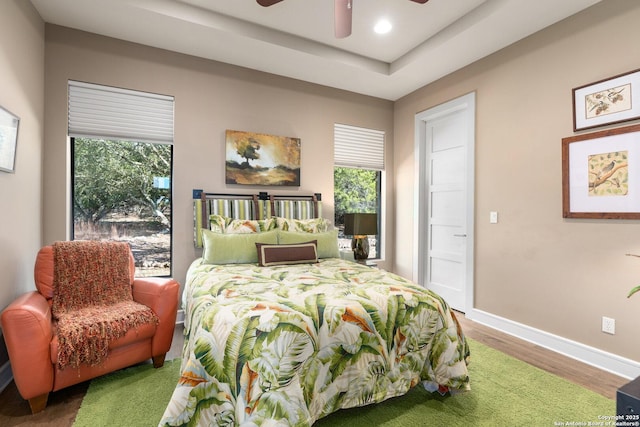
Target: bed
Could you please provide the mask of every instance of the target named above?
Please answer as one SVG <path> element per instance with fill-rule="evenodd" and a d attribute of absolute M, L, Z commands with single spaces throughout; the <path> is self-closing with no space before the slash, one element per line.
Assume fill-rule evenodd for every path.
<path fill-rule="evenodd" d="M 329 229 L 322 218 L 297 219 L 270 217 L 259 220 L 234 220 L 222 215 L 208 214 L 209 226 L 201 229 L 203 254 L 189 266 L 183 297 L 185 316 L 185 337 L 180 379 L 160 423 L 164 426 L 193 425 L 248 426 L 261 425 L 283 425 L 310 426 L 317 420 L 340 409 L 371 404 L 404 394 L 419 383 L 430 391 L 455 392 L 469 390 L 468 372 L 469 348 L 454 314 L 439 296 L 395 274 L 340 258 L 337 243 L 337 231 Z"/>

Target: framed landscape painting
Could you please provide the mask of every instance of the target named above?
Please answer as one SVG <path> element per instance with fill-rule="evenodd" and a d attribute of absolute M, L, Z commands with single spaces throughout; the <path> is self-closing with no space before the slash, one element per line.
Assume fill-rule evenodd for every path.
<path fill-rule="evenodd" d="M 225 134 L 226 164 L 226 184 L 273 186 L 300 186 L 300 162 L 301 140 L 298 138 L 278 136 L 233 130 L 227 130 Z"/>
<path fill-rule="evenodd" d="M 592 128 L 632 120 L 640 117 L 640 69 L 573 89 L 574 131 Z"/>
<path fill-rule="evenodd" d="M 635 219 L 640 219 L 640 124 L 621 128 L 606 130 L 562 139 L 562 173 L 563 189 L 562 193 L 563 217 L 568 218 Z"/>

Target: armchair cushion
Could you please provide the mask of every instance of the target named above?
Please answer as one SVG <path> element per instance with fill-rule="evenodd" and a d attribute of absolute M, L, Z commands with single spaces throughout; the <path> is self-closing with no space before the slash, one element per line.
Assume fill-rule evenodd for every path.
<path fill-rule="evenodd" d="M 149 323 L 158 324 L 159 320 L 151 308 L 133 301 L 129 268 L 130 250 L 128 244 L 121 242 L 89 241 L 61 241 L 53 244 L 54 269 L 52 314 L 57 322 L 58 352 L 57 361 L 60 369 L 70 366 L 76 367 L 83 363 L 92 366 L 98 365 L 107 357 L 110 343 L 122 337 L 130 330 Z"/>
<path fill-rule="evenodd" d="M 34 272 L 34 278 L 36 287 L 39 293 L 45 297 L 46 299 L 51 301 L 53 297 L 54 263 L 53 248 L 52 244 L 41 248 L 37 254 Z M 135 261 L 131 252 L 129 258 L 129 269 L 131 278 L 135 277 Z"/>
<path fill-rule="evenodd" d="M 127 346 L 144 340 L 153 338 L 153 337 L 157 330 L 156 324 L 148 323 L 137 328 L 129 330 L 125 335 L 109 343 L 108 351 L 110 352 L 118 348 Z M 57 366 L 58 365 L 59 345 L 59 341 L 58 337 L 55 333 L 49 344 L 50 349 L 51 363 Z"/>
<path fill-rule="evenodd" d="M 41 248 L 36 257 L 36 261 L 34 271 L 34 278 L 37 291 L 51 303 L 51 299 L 53 298 L 53 279 L 54 269 L 53 250 L 53 246 L 49 245 Z"/>

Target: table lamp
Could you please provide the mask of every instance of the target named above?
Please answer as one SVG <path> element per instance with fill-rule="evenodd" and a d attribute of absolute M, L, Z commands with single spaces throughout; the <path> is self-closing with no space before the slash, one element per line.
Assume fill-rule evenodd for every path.
<path fill-rule="evenodd" d="M 353 235 L 351 246 L 354 253 L 354 258 L 358 261 L 367 259 L 369 255 L 369 246 L 368 235 L 377 235 L 377 214 L 373 213 L 348 213 L 344 215 L 344 222 L 345 226 L 344 231 L 344 235 Z"/>

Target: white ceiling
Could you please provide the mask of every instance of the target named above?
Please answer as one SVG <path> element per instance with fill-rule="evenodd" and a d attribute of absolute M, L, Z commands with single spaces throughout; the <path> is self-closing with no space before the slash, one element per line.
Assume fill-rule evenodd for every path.
<path fill-rule="evenodd" d="M 335 39 L 333 32 L 334 1 L 330 0 L 286 0 L 266 8 L 250 0 L 30 0 L 46 22 L 156 47 L 386 99 L 395 100 L 423 86 L 596 3 L 601 0 L 430 0 L 424 5 L 408 0 L 353 0 L 353 33 L 345 39 Z M 390 34 L 382 36 L 374 33 L 372 28 L 378 17 L 386 17 L 394 26 Z"/>

